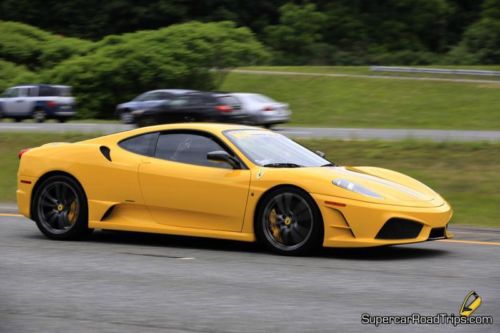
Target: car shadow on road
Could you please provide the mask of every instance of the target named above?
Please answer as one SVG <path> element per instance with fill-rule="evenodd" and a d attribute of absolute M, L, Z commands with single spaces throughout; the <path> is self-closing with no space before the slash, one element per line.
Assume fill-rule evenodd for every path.
<path fill-rule="evenodd" d="M 102 243 L 127 244 L 135 244 L 145 246 L 179 248 L 199 250 L 200 249 L 233 252 L 259 253 L 265 255 L 273 255 L 255 243 L 250 243 L 227 240 L 169 235 L 128 232 L 107 231 L 96 231 L 88 241 Z M 384 247 L 351 249 L 345 248 L 323 248 L 310 255 L 311 257 L 329 259 L 368 260 L 403 260 L 429 258 L 443 256 L 447 255 L 449 252 L 442 249 L 429 248 L 422 244 L 417 245 L 402 246 L 388 246 Z"/>
<path fill-rule="evenodd" d="M 269 252 L 256 243 L 252 243 L 218 239 L 170 235 L 146 233 L 108 230 L 95 231 L 85 242 L 107 244 L 131 245 L 129 250 L 133 250 L 133 245 L 137 245 L 143 247 L 167 248 L 232 252 L 247 253 L 253 253 L 261 255 L 276 255 Z M 429 248 L 425 244 L 389 246 L 370 248 L 323 248 L 308 256 L 312 258 L 323 259 L 364 260 L 372 261 L 405 260 L 440 257 L 448 255 L 449 251 L 443 249 Z M 44 240 L 46 238 L 42 235 L 37 233 L 35 234 L 29 234 L 28 238 Z M 283 256 L 283 258 L 293 258 L 291 257 Z"/>

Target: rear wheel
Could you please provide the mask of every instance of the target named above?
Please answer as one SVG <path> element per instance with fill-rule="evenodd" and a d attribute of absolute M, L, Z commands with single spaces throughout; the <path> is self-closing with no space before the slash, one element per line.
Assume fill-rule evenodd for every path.
<path fill-rule="evenodd" d="M 263 201 L 259 206 L 256 216 L 255 226 L 257 238 L 269 249 L 276 253 L 288 255 L 304 255 L 321 246 L 323 238 L 323 223 L 320 211 L 310 196 L 305 192 L 297 188 L 291 187 L 287 187 L 278 189 L 267 194 Z"/>
<path fill-rule="evenodd" d="M 46 117 L 45 112 L 44 110 L 40 109 L 36 109 L 33 113 L 33 117 L 35 121 L 35 122 L 39 123 L 43 123 L 44 122 Z"/>
<path fill-rule="evenodd" d="M 83 238 L 93 232 L 88 227 L 87 201 L 82 188 L 75 180 L 67 176 L 59 175 L 45 179 L 36 191 L 32 208 L 32 215 L 40 231 L 50 239 L 63 240 L 71 240 Z"/>
<path fill-rule="evenodd" d="M 67 119 L 66 117 L 61 117 L 57 118 L 57 121 L 60 123 L 64 123 L 68 120 Z"/>

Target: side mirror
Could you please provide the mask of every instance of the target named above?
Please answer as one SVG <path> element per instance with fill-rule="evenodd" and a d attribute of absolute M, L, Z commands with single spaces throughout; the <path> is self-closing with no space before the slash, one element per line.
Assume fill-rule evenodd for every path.
<path fill-rule="evenodd" d="M 225 151 L 212 151 L 207 154 L 207 158 L 209 161 L 220 162 L 224 162 L 230 164 L 233 168 L 234 169 L 241 169 L 241 165 L 239 161 L 235 158 L 230 155 Z"/>
<path fill-rule="evenodd" d="M 315 151 L 316 154 L 321 157 L 323 158 L 327 155 L 323 152 L 318 150 L 319 151 Z"/>

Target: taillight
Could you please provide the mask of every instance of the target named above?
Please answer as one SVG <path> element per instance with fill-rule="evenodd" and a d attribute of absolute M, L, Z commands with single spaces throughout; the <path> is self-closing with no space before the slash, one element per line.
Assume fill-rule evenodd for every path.
<path fill-rule="evenodd" d="M 225 105 L 219 105 L 215 107 L 217 111 L 225 113 L 228 113 L 233 111 L 233 108 L 231 106 Z"/>
<path fill-rule="evenodd" d="M 21 159 L 22 155 L 31 149 L 32 148 L 23 148 L 25 149 L 21 149 L 18 154 L 18 158 Z"/>
<path fill-rule="evenodd" d="M 267 106 L 263 108 L 263 111 L 274 111 L 275 109 L 271 106 Z"/>
<path fill-rule="evenodd" d="M 46 103 L 47 107 L 52 108 L 56 107 L 57 105 L 58 104 L 54 101 L 47 101 Z"/>

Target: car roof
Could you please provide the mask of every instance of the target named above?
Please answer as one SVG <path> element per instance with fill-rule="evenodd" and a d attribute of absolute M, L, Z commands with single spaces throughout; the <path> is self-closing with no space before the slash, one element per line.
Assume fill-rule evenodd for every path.
<path fill-rule="evenodd" d="M 183 123 L 165 124 L 153 126 L 145 127 L 133 130 L 133 131 L 142 132 L 159 131 L 180 129 L 189 130 L 202 130 L 214 133 L 218 132 L 222 132 L 228 130 L 254 129 L 263 129 L 258 127 L 243 125 L 233 124 L 211 123 L 202 123 L 204 122 L 197 123 L 191 122 L 189 123 Z"/>
<path fill-rule="evenodd" d="M 18 85 L 10 87 L 11 88 L 16 88 L 33 87 L 51 87 L 66 88 L 70 88 L 72 87 L 67 85 L 49 84 L 20 84 L 22 85 Z"/>
<path fill-rule="evenodd" d="M 233 93 L 229 93 L 232 95 L 241 96 L 251 96 L 260 95 L 264 96 L 264 95 L 257 93 L 246 93 L 237 92 Z"/>
<path fill-rule="evenodd" d="M 157 89 L 159 90 L 154 90 L 146 92 L 146 93 L 159 92 L 164 92 L 174 94 L 185 94 L 190 93 L 197 92 L 196 90 L 182 89 Z"/>
<path fill-rule="evenodd" d="M 268 131 L 260 127 L 232 124 L 210 123 L 197 123 L 191 122 L 189 123 L 182 123 L 166 124 L 144 127 L 116 133 L 87 140 L 81 142 L 98 142 L 107 141 L 107 139 L 111 139 L 116 142 L 127 138 L 146 133 L 171 130 L 195 130 L 208 132 L 218 136 L 223 132 L 229 130 L 257 130 Z"/>

